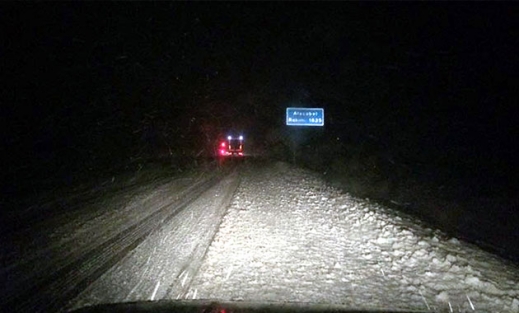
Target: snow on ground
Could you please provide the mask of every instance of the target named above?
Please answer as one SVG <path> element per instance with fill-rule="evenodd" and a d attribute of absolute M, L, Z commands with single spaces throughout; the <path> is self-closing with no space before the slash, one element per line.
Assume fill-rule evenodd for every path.
<path fill-rule="evenodd" d="M 42 219 L 37 226 L 32 227 L 24 233 L 11 235 L 16 239 L 4 241 L 0 257 L 2 264 L 0 271 L 0 278 L 7 282 L 0 289 L 5 301 L 9 300 L 24 292 L 30 287 L 60 270 L 75 260 L 89 253 L 93 249 L 156 212 L 165 203 L 173 202 L 187 192 L 193 186 L 207 178 L 208 174 L 200 175 L 195 172 L 192 176 L 158 179 L 144 184 L 139 184 L 130 188 L 117 188 L 118 190 L 92 199 L 88 202 L 79 203 L 76 207 L 69 207 L 64 212 L 50 218 Z"/>
<path fill-rule="evenodd" d="M 184 294 L 193 276 L 195 276 L 200 264 L 230 202 L 238 181 L 236 174 L 231 174 L 215 186 L 209 189 L 188 206 L 173 217 L 171 221 L 153 233 L 134 250 L 94 282 L 74 300 L 70 304 L 70 308 L 79 308 L 84 306 L 105 303 L 115 303 L 132 301 L 155 300 L 161 299 L 168 293 L 172 293 L 178 296 Z M 173 206 L 171 210 L 177 209 Z"/>
<path fill-rule="evenodd" d="M 158 198 L 175 197 L 189 186 L 194 183 L 194 178 L 189 178 L 156 180 L 152 183 L 135 185 L 131 188 L 122 188 L 117 192 L 112 192 L 74 204 L 70 204 L 65 200 L 58 199 L 49 204 L 50 208 L 40 208 L 41 211 L 49 211 L 45 218 L 38 221 L 41 225 L 36 230 L 33 226 L 28 233 L 24 235 L 23 246 L 18 243 L 10 249 L 3 249 L 1 258 L 11 263 L 33 257 L 40 253 L 49 253 L 48 249 L 56 249 L 52 254 L 60 254 L 58 250 L 63 250 L 63 245 L 72 244 L 76 249 L 83 241 L 89 241 L 105 232 L 114 234 L 152 213 L 152 209 L 158 208 L 147 203 Z M 63 206 L 67 209 L 54 217 L 52 212 L 57 206 Z M 150 208 L 145 210 L 137 209 L 143 207 Z"/>
<path fill-rule="evenodd" d="M 436 309 L 448 311 L 519 312 L 519 268 L 474 246 L 429 229 L 413 219 L 393 212 L 369 201 L 355 198 L 330 188 L 310 173 L 279 163 L 272 167 L 264 169 L 255 168 L 243 172 L 241 184 L 199 271 L 191 285 L 189 295 L 200 299 L 236 300 L 268 302 L 290 301 L 349 305 L 355 308 L 375 308 Z M 172 293 L 168 296 L 174 299 L 177 295 Z"/>
<path fill-rule="evenodd" d="M 97 244 L 114 236 L 130 226 L 147 217 L 160 207 L 156 201 L 174 201 L 189 185 L 193 184 L 193 179 L 178 179 L 158 184 L 151 184 L 131 191 L 100 198 L 96 202 L 77 209 L 71 209 L 71 213 L 61 217 L 63 224 L 53 220 L 42 228 L 42 233 L 32 233 L 22 246 L 18 245 L 13 248 L 25 249 L 16 253 L 20 255 L 12 254 L 17 258 L 17 262 L 12 262 L 13 267 L 20 263 L 35 260 L 42 264 L 41 255 L 51 255 L 55 256 L 47 266 L 56 267 L 56 258 L 64 259 L 73 252 L 79 252 Z"/>

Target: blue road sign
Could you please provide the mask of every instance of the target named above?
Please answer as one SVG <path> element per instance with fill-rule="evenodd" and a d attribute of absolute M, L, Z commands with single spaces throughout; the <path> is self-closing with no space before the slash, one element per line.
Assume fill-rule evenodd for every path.
<path fill-rule="evenodd" d="M 324 126 L 324 108 L 300 108 L 288 107 L 286 110 L 286 125 L 291 126 Z"/>

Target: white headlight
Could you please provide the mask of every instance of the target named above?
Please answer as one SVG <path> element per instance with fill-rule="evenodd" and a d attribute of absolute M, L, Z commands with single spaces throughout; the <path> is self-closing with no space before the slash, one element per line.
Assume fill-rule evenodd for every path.
<path fill-rule="evenodd" d="M 233 138 L 230 136 L 228 136 L 227 139 L 230 140 Z"/>
<path fill-rule="evenodd" d="M 243 140 L 243 136 L 239 136 L 239 140 Z"/>

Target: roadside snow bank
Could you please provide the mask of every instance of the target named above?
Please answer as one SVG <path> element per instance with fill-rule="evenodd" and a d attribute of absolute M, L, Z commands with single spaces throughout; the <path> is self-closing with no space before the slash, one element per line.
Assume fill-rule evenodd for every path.
<path fill-rule="evenodd" d="M 324 182 L 306 171 L 280 163 L 261 169 L 243 170 L 241 185 L 200 270 L 200 275 L 194 279 L 191 290 L 197 290 L 197 297 L 224 300 L 267 301 L 289 301 L 345 304 L 357 308 L 375 308 L 436 309 L 462 311 L 518 312 L 519 287 L 519 271 L 518 267 L 484 251 L 453 238 L 449 240 L 442 233 L 426 228 L 419 222 L 366 200 L 357 199 L 326 186 Z"/>

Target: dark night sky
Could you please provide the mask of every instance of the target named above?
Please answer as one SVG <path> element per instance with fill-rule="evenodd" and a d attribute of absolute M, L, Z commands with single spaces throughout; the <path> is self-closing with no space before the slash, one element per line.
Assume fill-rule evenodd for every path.
<path fill-rule="evenodd" d="M 27 165 L 57 167 L 64 159 L 85 162 L 92 159 L 101 160 L 116 151 L 128 154 L 137 153 L 141 141 L 158 140 L 146 123 L 152 121 L 154 132 L 194 142 L 202 127 L 215 131 L 229 124 L 260 134 L 283 126 L 285 106 L 293 104 L 324 107 L 327 113 L 327 132 L 348 135 L 356 128 L 359 133 L 372 135 L 389 147 L 410 152 L 421 158 L 454 154 L 456 160 L 475 159 L 491 167 L 498 164 L 502 170 L 514 164 L 517 142 L 518 29 L 519 6 L 511 3 L 254 3 L 5 3 L 1 4 L 2 54 L 1 66 L 2 78 L 2 145 L 12 169 Z"/>

